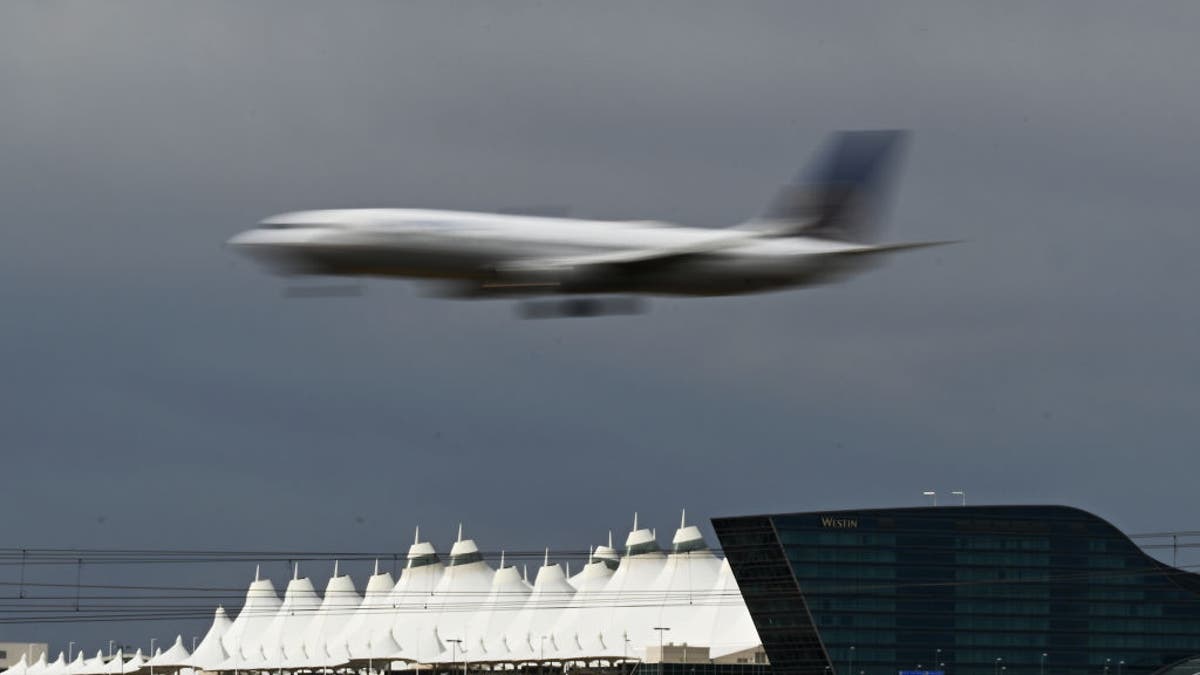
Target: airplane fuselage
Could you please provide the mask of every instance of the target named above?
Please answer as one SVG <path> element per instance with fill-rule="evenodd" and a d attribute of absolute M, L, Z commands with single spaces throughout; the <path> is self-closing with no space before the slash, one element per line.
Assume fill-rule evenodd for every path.
<path fill-rule="evenodd" d="M 399 209 L 349 209 L 290 213 L 269 218 L 259 227 L 234 237 L 230 243 L 286 273 L 318 275 L 400 277 L 456 282 L 442 287 L 453 295 L 474 296 L 552 293 L 637 293 L 671 295 L 727 295 L 826 282 L 861 266 L 866 261 L 831 254 L 865 249 L 859 244 L 804 237 L 765 237 L 753 231 L 681 227 L 655 221 L 603 221 L 450 211 Z M 671 251 L 663 260 L 649 255 L 646 260 L 621 258 L 624 251 Z"/>

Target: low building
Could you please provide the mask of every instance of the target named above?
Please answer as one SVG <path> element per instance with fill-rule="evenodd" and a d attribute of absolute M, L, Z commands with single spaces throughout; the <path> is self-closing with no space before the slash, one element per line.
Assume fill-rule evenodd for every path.
<path fill-rule="evenodd" d="M 0 642 L 0 670 L 6 669 L 18 663 L 24 657 L 29 665 L 38 661 L 42 656 L 47 654 L 48 643 Z"/>

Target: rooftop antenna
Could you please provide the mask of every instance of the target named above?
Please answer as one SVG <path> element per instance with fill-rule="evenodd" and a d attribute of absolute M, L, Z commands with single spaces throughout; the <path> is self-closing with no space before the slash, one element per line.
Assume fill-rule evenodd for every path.
<path fill-rule="evenodd" d="M 461 542 L 462 540 L 462 531 L 463 533 L 462 523 L 460 522 L 458 526 L 458 530 L 456 542 Z"/>

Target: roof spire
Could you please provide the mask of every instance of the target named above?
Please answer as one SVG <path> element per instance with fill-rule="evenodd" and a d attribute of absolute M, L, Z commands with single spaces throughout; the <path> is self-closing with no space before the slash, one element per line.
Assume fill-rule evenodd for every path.
<path fill-rule="evenodd" d="M 568 559 L 565 564 L 566 565 L 565 572 L 566 576 L 570 577 L 570 562 Z"/>
<path fill-rule="evenodd" d="M 680 529 L 686 527 L 686 508 L 681 510 L 681 516 Z"/>
<path fill-rule="evenodd" d="M 378 576 L 379 572 L 379 560 L 377 557 L 374 562 L 374 570 L 373 574 Z"/>
<path fill-rule="evenodd" d="M 259 563 L 256 567 L 255 578 L 255 582 L 259 581 L 260 579 L 260 570 L 261 566 Z"/>
<path fill-rule="evenodd" d="M 523 565 L 523 580 L 527 582 L 528 582 L 528 567 L 527 563 Z"/>
<path fill-rule="evenodd" d="M 636 511 L 634 514 L 633 526 L 633 530 L 635 531 L 639 529 L 638 526 L 638 514 Z"/>
<path fill-rule="evenodd" d="M 549 565 L 548 558 L 548 554 L 549 550 L 546 546 L 544 557 L 544 562 L 543 566 L 547 566 Z"/>
<path fill-rule="evenodd" d="M 499 564 L 500 569 L 504 569 L 505 565 L 505 551 L 503 550 L 501 551 L 500 562 L 500 566 Z"/>
<path fill-rule="evenodd" d="M 339 560 L 335 560 L 333 574 L 334 578 L 339 576 L 339 565 L 340 561 Z"/>
<path fill-rule="evenodd" d="M 299 578 L 298 575 L 298 561 L 294 563 L 293 576 L 293 580 L 297 580 Z"/>
<path fill-rule="evenodd" d="M 608 548 L 612 548 L 613 546 L 613 538 L 612 531 L 611 528 L 608 532 Z"/>
<path fill-rule="evenodd" d="M 420 528 L 418 524 L 415 529 L 414 540 L 413 544 L 415 545 L 420 543 Z"/>
<path fill-rule="evenodd" d="M 461 542 L 462 540 L 462 535 L 463 529 L 461 521 L 458 526 L 458 530 L 456 542 Z"/>

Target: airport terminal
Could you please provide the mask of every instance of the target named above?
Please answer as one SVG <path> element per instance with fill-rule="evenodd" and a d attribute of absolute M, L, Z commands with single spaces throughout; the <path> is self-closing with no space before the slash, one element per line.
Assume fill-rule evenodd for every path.
<path fill-rule="evenodd" d="M 445 559 L 417 533 L 398 578 L 377 567 L 361 589 L 335 566 L 322 594 L 296 565 L 280 596 L 273 582 L 256 574 L 240 608 L 216 607 L 208 633 L 189 646 L 181 637 L 153 654 L 98 651 L 19 661 L 8 670 L 14 675 L 118 675 L 185 670 L 215 672 L 374 672 L 415 669 L 445 672 L 509 670 L 688 675 L 880 675 L 910 672 L 973 675 L 1142 675 L 1176 667 L 1177 675 L 1200 653 L 1200 577 L 1155 560 L 1105 519 L 1065 506 L 937 506 L 931 507 L 719 517 L 712 520 L 724 559 L 711 550 L 698 527 L 682 522 L 664 551 L 653 529 L 635 524 L 620 552 L 609 542 L 593 547 L 583 568 L 572 571 L 546 552 L 533 572 L 500 557 L 495 568 L 462 529 Z"/>

